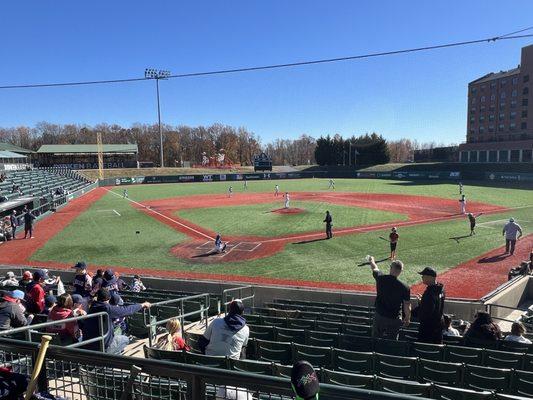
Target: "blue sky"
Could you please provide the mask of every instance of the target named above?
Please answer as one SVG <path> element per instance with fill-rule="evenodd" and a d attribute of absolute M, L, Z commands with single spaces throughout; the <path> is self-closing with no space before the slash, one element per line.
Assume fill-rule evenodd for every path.
<path fill-rule="evenodd" d="M 364 1 L 271 0 L 267 1 L 79 1 L 39 1 L 1 2 L 0 9 L 0 85 L 65 81 L 142 77 L 146 67 L 166 69 L 179 73 L 336 57 L 480 38 L 506 33 L 533 24 L 533 1 L 513 0 L 502 12 L 501 1 Z M 339 133 L 345 136 L 375 131 L 390 139 L 407 137 L 421 141 L 458 142 L 464 141 L 466 129 L 466 95 L 468 82 L 488 72 L 512 68 L 519 63 L 521 47 L 533 43 L 531 38 L 420 53 L 289 69 L 166 81 L 161 83 L 162 117 L 165 123 L 193 125 L 219 123 L 248 127 L 266 142 L 279 138 L 294 138 L 304 133 L 314 136 Z M 0 91 L 0 126 L 33 125 L 38 122 L 94 124 L 102 122 L 130 125 L 135 122 L 152 123 L 157 120 L 154 81 L 113 85 Z"/>

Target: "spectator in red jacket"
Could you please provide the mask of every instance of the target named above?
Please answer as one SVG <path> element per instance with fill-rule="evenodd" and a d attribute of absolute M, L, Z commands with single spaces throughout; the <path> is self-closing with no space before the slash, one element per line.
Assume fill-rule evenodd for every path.
<path fill-rule="evenodd" d="M 47 273 L 43 270 L 36 270 L 33 274 L 33 281 L 26 286 L 26 293 L 27 311 L 31 313 L 40 314 L 44 312 L 45 306 L 45 292 L 43 288 L 45 284 L 45 280 L 49 278 Z"/>
<path fill-rule="evenodd" d="M 80 330 L 76 321 L 68 322 L 60 322 L 63 320 L 74 317 L 74 314 L 72 309 L 73 305 L 73 300 L 69 294 L 66 293 L 61 295 L 57 298 L 57 304 L 50 311 L 48 317 L 48 321 L 58 321 L 58 323 L 47 328 L 47 332 L 58 334 L 62 344 L 71 344 L 77 342 L 80 335 Z"/>

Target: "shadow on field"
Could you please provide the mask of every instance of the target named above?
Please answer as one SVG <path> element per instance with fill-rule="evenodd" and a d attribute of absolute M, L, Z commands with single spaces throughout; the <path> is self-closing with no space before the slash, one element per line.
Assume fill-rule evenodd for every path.
<path fill-rule="evenodd" d="M 472 236 L 468 234 L 469 235 L 467 235 L 452 237 L 448 238 L 451 240 L 455 240 L 457 244 L 458 243 L 459 243 L 461 238 L 462 239 L 473 237 Z"/>
<path fill-rule="evenodd" d="M 294 244 L 306 244 L 316 242 L 327 240 L 328 239 L 324 237 L 322 238 L 321 238 L 309 240 L 297 242 L 291 243 Z"/>
<path fill-rule="evenodd" d="M 509 254 L 503 253 L 501 254 L 488 257 L 481 258 L 478 262 L 479 263 L 493 263 L 501 261 L 510 256 Z"/>
<path fill-rule="evenodd" d="M 389 261 L 390 259 L 389 257 L 385 257 L 385 258 L 379 260 L 375 260 L 376 264 L 383 263 L 381 262 Z M 359 264 L 356 266 L 361 266 L 370 265 L 369 262 L 364 262 Z"/>
<path fill-rule="evenodd" d="M 211 251 L 209 252 L 200 254 L 192 256 L 191 258 L 202 258 L 211 256 L 220 254 L 215 251 Z"/>

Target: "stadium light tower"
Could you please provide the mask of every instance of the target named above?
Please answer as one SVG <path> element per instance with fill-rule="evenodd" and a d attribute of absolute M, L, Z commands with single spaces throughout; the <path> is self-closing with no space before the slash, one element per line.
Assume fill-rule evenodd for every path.
<path fill-rule="evenodd" d="M 162 133 L 161 120 L 160 107 L 159 84 L 159 79 L 167 79 L 171 75 L 170 71 L 164 70 L 159 70 L 151 68 L 147 68 L 145 71 L 145 79 L 155 79 L 156 83 L 157 100 L 158 118 L 158 126 L 160 138 L 160 165 L 162 169 L 164 166 L 163 137 Z"/>

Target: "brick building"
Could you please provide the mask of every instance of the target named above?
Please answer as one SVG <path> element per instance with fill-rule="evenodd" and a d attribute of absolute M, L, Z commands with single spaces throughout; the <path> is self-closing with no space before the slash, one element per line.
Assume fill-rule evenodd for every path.
<path fill-rule="evenodd" d="M 467 142 L 459 146 L 460 162 L 498 162 L 529 163 L 533 162 L 533 110 L 530 90 L 533 80 L 533 45 L 522 48 L 521 55 L 521 64 L 516 68 L 506 71 L 490 73 L 469 83 L 468 92 Z"/>

